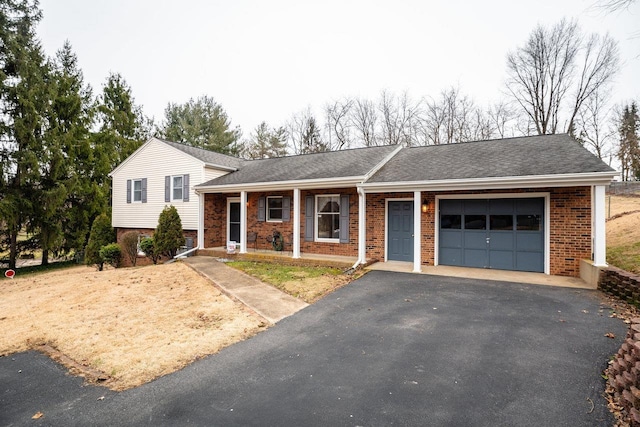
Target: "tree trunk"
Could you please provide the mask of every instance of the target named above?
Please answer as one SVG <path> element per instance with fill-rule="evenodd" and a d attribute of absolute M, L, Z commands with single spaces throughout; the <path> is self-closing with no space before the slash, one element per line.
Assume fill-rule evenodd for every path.
<path fill-rule="evenodd" d="M 10 247 L 9 268 L 11 269 L 15 269 L 16 267 L 17 252 L 17 236 L 18 232 L 15 230 L 11 230 L 10 233 Z"/>
<path fill-rule="evenodd" d="M 41 265 L 43 266 L 47 266 L 49 263 L 49 250 L 47 249 L 43 249 L 42 252 L 42 260 Z"/>

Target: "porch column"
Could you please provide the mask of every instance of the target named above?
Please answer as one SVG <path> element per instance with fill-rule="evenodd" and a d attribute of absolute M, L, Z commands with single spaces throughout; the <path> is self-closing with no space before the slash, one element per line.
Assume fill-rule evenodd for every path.
<path fill-rule="evenodd" d="M 247 233 L 247 191 L 241 191 L 240 194 L 240 253 L 247 253 L 247 247 L 246 243 Z"/>
<path fill-rule="evenodd" d="M 204 248 L 204 227 L 205 197 L 205 193 L 198 193 L 199 202 L 198 209 L 198 217 L 197 240 L 197 248 Z"/>
<path fill-rule="evenodd" d="M 300 221 L 300 188 L 294 188 L 293 191 L 293 239 L 292 258 L 300 258 Z"/>
<path fill-rule="evenodd" d="M 593 229 L 592 233 L 593 237 L 593 262 L 595 266 L 602 267 L 606 267 L 606 236 L 605 191 L 605 186 L 601 185 L 597 185 L 593 187 L 592 195 L 593 199 L 592 206 L 592 225 Z"/>
<path fill-rule="evenodd" d="M 414 263 L 413 272 L 417 273 L 421 272 L 421 207 L 421 191 L 414 191 L 414 234 L 413 232 L 414 239 Z"/>
<path fill-rule="evenodd" d="M 358 233 L 358 264 L 366 264 L 366 194 L 362 188 L 358 188 Z"/>

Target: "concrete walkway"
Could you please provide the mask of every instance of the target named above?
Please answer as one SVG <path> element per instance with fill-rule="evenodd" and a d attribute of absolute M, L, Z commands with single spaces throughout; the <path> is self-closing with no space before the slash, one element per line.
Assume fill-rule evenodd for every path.
<path fill-rule="evenodd" d="M 255 278 L 233 268 L 227 266 L 211 257 L 205 256 L 196 256 L 183 259 L 185 263 L 199 273 L 212 281 L 224 292 L 252 309 L 271 323 L 275 323 L 291 315 L 308 306 L 308 304 L 267 284 L 262 282 Z"/>

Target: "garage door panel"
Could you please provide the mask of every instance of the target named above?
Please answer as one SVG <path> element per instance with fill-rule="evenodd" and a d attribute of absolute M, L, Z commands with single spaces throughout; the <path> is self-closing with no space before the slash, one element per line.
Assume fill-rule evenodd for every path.
<path fill-rule="evenodd" d="M 539 272 L 544 271 L 544 258 L 543 253 L 539 252 L 516 252 L 516 269 L 520 271 L 524 271 Z"/>
<path fill-rule="evenodd" d="M 483 268 L 486 267 L 486 257 L 487 259 L 486 249 L 471 249 L 467 248 L 463 249 L 464 258 L 463 262 L 463 266 Z"/>
<path fill-rule="evenodd" d="M 510 270 L 514 269 L 514 252 L 510 250 L 506 251 L 494 250 L 489 250 L 489 268 L 497 269 Z"/>
<path fill-rule="evenodd" d="M 440 252 L 440 259 L 442 260 L 442 264 L 454 266 L 463 266 L 462 249 L 450 248 L 442 248 Z"/>
<path fill-rule="evenodd" d="M 464 234 L 463 247 L 470 249 L 481 249 L 486 251 L 487 244 L 486 239 L 487 237 L 485 231 L 476 232 L 478 231 L 466 231 Z"/>
<path fill-rule="evenodd" d="M 494 232 L 490 234 L 490 250 L 507 250 L 514 251 L 514 238 L 513 233 L 509 232 Z"/>
<path fill-rule="evenodd" d="M 440 234 L 440 243 L 441 247 L 446 248 L 462 248 L 462 234 L 458 231 L 454 231 L 442 230 Z"/>
<path fill-rule="evenodd" d="M 544 248 L 544 241 L 542 233 L 525 233 L 521 232 L 516 234 L 516 251 L 538 251 L 542 252 Z"/>

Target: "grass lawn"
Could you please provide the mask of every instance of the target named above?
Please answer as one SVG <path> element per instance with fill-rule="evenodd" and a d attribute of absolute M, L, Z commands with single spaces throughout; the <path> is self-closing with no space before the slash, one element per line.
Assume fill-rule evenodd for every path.
<path fill-rule="evenodd" d="M 628 271 L 640 274 L 640 211 L 640 197 L 636 196 L 611 196 L 611 215 L 621 215 L 616 218 L 609 220 L 606 225 L 607 229 L 607 262 L 612 265 Z"/>
<path fill-rule="evenodd" d="M 233 261 L 226 264 L 232 267 L 238 269 L 276 287 L 281 290 L 308 303 L 313 303 L 328 293 L 354 279 L 354 277 L 342 274 L 342 269 L 327 267 L 315 267 L 295 266 L 264 262 L 242 261 Z"/>

